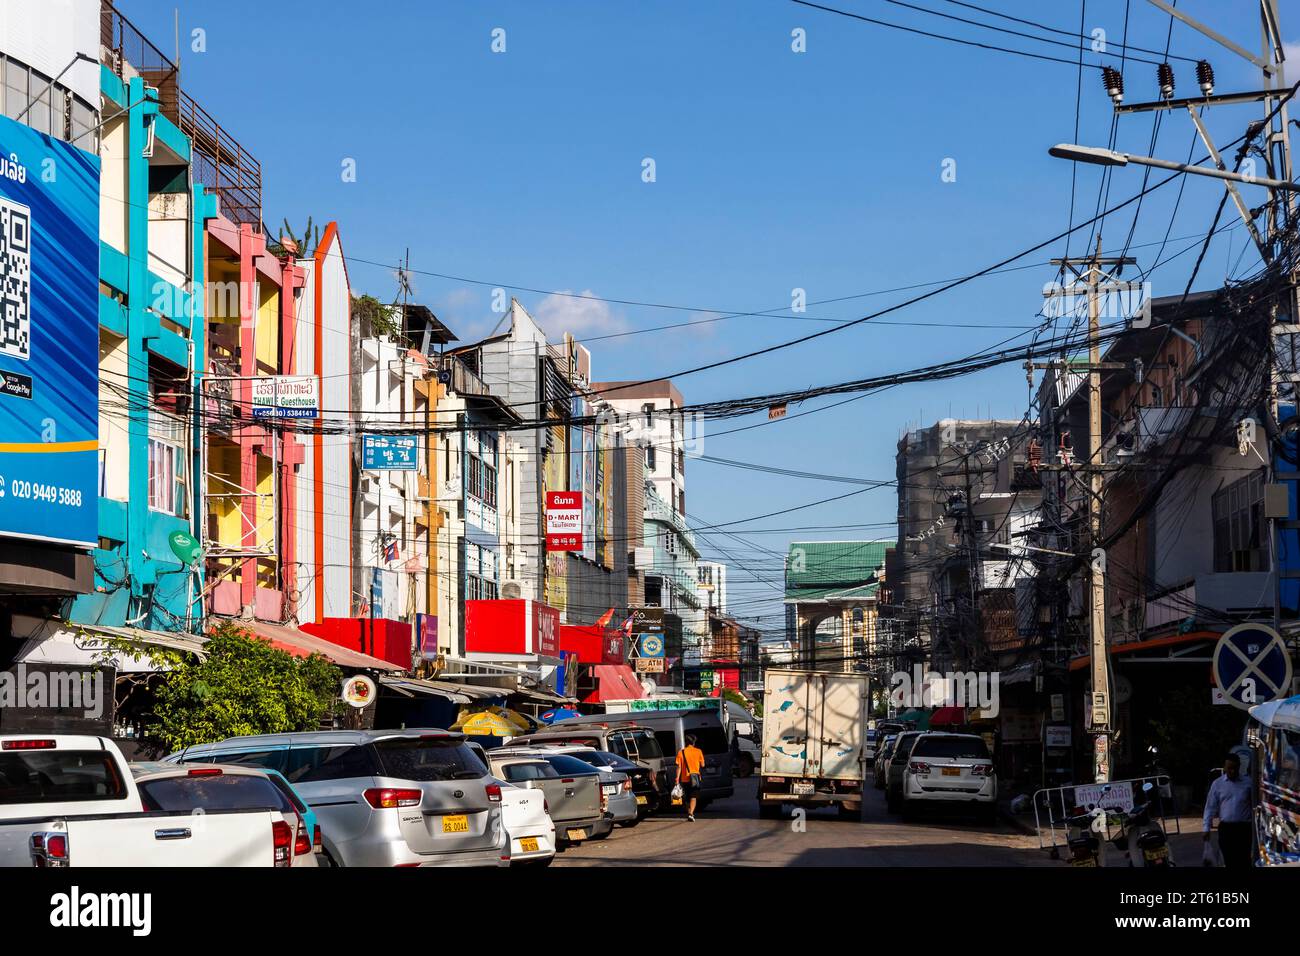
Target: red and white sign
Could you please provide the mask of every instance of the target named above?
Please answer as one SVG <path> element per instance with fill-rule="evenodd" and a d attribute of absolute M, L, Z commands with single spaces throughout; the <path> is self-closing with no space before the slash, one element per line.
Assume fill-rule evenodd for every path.
<path fill-rule="evenodd" d="M 539 602 L 520 599 L 498 600 L 465 600 L 465 649 L 467 658 L 479 660 L 532 660 L 539 657 L 559 659 L 560 614 L 558 610 Z"/>
<path fill-rule="evenodd" d="M 583 551 L 583 504 L 581 492 L 565 491 L 561 492 L 553 491 L 545 494 L 546 547 L 548 551 Z"/>

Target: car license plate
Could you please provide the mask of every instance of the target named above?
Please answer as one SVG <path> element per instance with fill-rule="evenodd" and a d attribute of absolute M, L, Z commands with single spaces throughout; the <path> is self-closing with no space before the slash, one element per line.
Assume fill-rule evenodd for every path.
<path fill-rule="evenodd" d="M 469 825 L 467 815 L 450 815 L 442 817 L 442 833 L 462 833 L 469 832 Z"/>
<path fill-rule="evenodd" d="M 521 852 L 536 852 L 539 848 L 539 846 L 537 838 L 520 838 L 519 842 L 520 844 Z"/>
<path fill-rule="evenodd" d="M 946 767 L 942 769 L 942 776 L 960 776 L 960 768 L 954 767 Z"/>
<path fill-rule="evenodd" d="M 580 841 L 585 839 L 587 835 L 586 831 L 583 829 L 567 829 L 566 833 L 567 837 L 570 841 Z"/>
<path fill-rule="evenodd" d="M 638 805 L 646 805 L 648 802 L 647 797 L 641 795 L 637 795 L 635 799 Z"/>
<path fill-rule="evenodd" d="M 800 796 L 812 795 L 815 791 L 815 784 L 811 781 L 793 781 L 792 786 L 792 790 L 793 794 Z"/>
<path fill-rule="evenodd" d="M 1162 846 L 1151 850 L 1144 851 L 1144 857 L 1146 861 L 1154 862 L 1164 860 L 1168 858 L 1169 852 L 1167 847 Z"/>

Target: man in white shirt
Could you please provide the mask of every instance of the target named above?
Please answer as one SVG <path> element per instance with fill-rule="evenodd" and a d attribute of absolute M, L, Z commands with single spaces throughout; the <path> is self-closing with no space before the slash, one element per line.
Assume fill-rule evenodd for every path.
<path fill-rule="evenodd" d="M 1213 783 L 1207 796 L 1203 819 L 1204 842 L 1211 840 L 1212 822 L 1217 815 L 1219 821 L 1219 846 L 1226 868 L 1243 868 L 1252 866 L 1252 850 L 1253 828 L 1251 783 L 1240 775 L 1240 757 L 1231 753 L 1225 757 L 1223 772 Z"/>

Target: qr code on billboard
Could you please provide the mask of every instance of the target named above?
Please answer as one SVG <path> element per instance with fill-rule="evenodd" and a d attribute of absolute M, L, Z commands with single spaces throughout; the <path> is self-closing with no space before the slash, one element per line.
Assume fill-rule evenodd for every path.
<path fill-rule="evenodd" d="M 30 250 L 31 234 L 30 211 L 28 207 L 0 197 L 0 353 L 27 361 L 30 355 Z"/>

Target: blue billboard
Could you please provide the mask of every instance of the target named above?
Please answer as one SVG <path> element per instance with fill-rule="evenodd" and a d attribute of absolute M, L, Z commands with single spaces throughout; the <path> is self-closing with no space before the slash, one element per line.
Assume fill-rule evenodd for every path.
<path fill-rule="evenodd" d="M 362 470 L 418 470 L 417 456 L 418 444 L 416 436 L 390 435 L 373 435 L 367 434 L 362 436 Z"/>
<path fill-rule="evenodd" d="M 98 332 L 99 192 L 100 164 L 98 157 L 0 115 L 0 535 L 90 546 L 98 542 Z"/>

